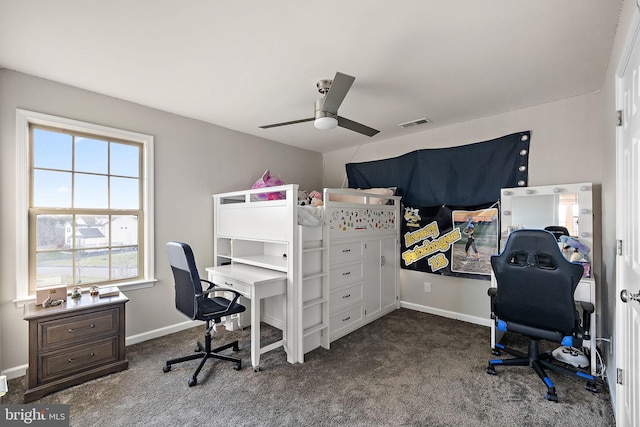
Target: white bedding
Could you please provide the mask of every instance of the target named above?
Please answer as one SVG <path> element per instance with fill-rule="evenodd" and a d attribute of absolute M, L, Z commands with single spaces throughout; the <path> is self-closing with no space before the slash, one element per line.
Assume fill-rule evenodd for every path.
<path fill-rule="evenodd" d="M 304 226 L 309 226 L 313 227 L 322 225 L 324 220 L 324 210 L 322 207 L 306 206 L 298 206 L 298 224 Z"/>

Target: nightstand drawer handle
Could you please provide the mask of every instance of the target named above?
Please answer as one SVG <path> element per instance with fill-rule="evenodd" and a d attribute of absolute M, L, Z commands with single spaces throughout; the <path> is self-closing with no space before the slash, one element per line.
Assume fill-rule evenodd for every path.
<path fill-rule="evenodd" d="M 346 249 L 341 251 L 344 253 L 347 253 L 351 251 L 350 249 Z"/>
<path fill-rule="evenodd" d="M 343 276 L 351 275 L 349 274 L 352 272 L 349 271 L 347 272 L 342 273 Z"/>
<path fill-rule="evenodd" d="M 351 294 L 346 294 L 348 295 L 343 295 L 342 298 L 345 299 L 351 297 Z"/>
<path fill-rule="evenodd" d="M 347 317 L 342 319 L 343 322 L 350 320 L 350 316 Z"/>
<path fill-rule="evenodd" d="M 68 361 L 70 363 L 74 363 L 75 359 L 71 358 L 69 358 Z M 90 354 L 91 357 L 94 357 L 95 355 L 94 351 L 93 353 L 92 351 Z"/>
<path fill-rule="evenodd" d="M 69 328 L 68 331 L 69 333 L 73 333 L 81 329 L 90 328 L 95 328 L 95 326 L 94 324 L 90 324 L 89 326 L 82 328 L 75 328 L 77 329 Z"/>

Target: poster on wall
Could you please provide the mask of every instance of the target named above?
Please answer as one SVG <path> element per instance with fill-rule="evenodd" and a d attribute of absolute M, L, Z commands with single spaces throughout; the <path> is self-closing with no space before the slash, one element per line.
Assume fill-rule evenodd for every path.
<path fill-rule="evenodd" d="M 491 273 L 490 256 L 498 253 L 499 220 L 498 202 L 488 205 L 462 208 L 443 205 L 434 207 L 404 208 L 401 230 L 401 268 L 443 275 L 463 276 L 488 280 Z"/>

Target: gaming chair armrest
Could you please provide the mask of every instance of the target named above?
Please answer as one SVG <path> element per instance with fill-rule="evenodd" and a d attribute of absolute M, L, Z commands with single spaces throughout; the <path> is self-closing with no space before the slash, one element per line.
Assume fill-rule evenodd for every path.
<path fill-rule="evenodd" d="M 582 317 L 583 321 L 584 337 L 585 340 L 590 340 L 590 327 L 591 315 L 595 309 L 593 304 L 588 302 L 580 301 L 580 304 L 583 311 L 583 315 Z"/>
<path fill-rule="evenodd" d="M 492 287 L 488 288 L 487 292 L 490 297 L 491 311 L 491 318 L 493 319 L 495 318 L 494 309 L 494 303 L 496 295 L 497 295 L 498 289 L 497 287 Z"/>

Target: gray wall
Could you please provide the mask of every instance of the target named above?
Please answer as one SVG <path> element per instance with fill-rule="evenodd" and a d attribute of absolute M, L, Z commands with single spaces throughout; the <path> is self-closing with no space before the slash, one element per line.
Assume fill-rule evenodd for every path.
<path fill-rule="evenodd" d="M 599 94 L 591 94 L 545 104 L 450 126 L 433 129 L 359 147 L 324 154 L 325 181 L 327 186 L 340 186 L 344 179 L 344 164 L 350 162 L 358 162 L 397 156 L 418 149 L 448 147 L 488 140 L 515 132 L 532 130 L 529 163 L 529 186 L 591 181 L 599 188 L 602 180 L 602 170 L 600 162 L 602 125 Z M 434 313 L 488 325 L 490 314 L 489 302 L 486 292 L 488 281 L 455 278 L 401 269 L 400 280 L 400 298 L 403 303 Z M 594 248 L 594 270 L 597 280 L 600 272 L 600 248 Z M 431 282 L 432 293 L 424 293 L 423 282 Z M 596 214 L 600 219 L 600 209 L 596 206 Z"/>
<path fill-rule="evenodd" d="M 268 168 L 288 183 L 295 183 L 308 190 L 322 188 L 322 156 L 318 153 L 291 147 L 194 120 L 185 118 L 91 92 L 7 70 L 0 70 L 0 195 L 2 202 L 0 223 L 0 368 L 11 376 L 14 369 L 27 364 L 27 322 L 22 319 L 22 310 L 12 301 L 16 298 L 15 247 L 16 154 L 15 109 L 19 108 L 152 135 L 155 139 L 155 246 L 157 282 L 154 287 L 126 292 L 131 301 L 127 305 L 127 337 L 138 336 L 187 320 L 174 309 L 171 272 L 165 261 L 164 243 L 170 240 L 184 240 L 192 245 L 201 268 L 211 264 L 213 259 L 212 194 L 249 188 Z"/>

